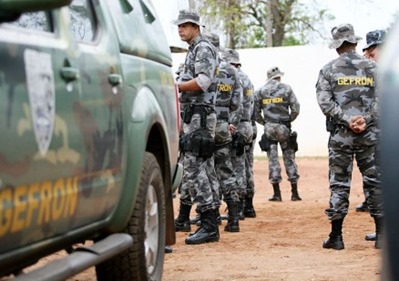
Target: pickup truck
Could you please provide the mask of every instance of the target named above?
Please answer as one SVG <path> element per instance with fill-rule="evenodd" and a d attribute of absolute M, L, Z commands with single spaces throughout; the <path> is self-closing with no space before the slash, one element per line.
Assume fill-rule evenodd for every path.
<path fill-rule="evenodd" d="M 160 22 L 150 0 L 0 0 L 0 253 L 0 278 L 20 280 L 64 280 L 94 265 L 98 280 L 161 280 L 163 267 L 165 245 L 173 245 L 175 241 L 173 195 L 182 178 L 182 166 L 178 163 L 179 107 L 173 73 L 171 53 Z M 63 258 L 31 270 L 26 270 L 42 258 L 64 250 L 68 253 Z"/>

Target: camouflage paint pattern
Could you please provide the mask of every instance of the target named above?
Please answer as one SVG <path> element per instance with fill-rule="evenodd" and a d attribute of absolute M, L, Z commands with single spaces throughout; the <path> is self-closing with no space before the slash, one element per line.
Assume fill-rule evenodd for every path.
<path fill-rule="evenodd" d="M 174 89 L 171 54 L 168 47 L 161 43 L 163 34 L 162 27 L 156 18 L 151 25 L 145 24 L 146 18 L 142 12 L 121 16 L 121 2 L 115 1 L 94 1 L 93 6 L 99 26 L 106 31 L 98 34 L 95 46 L 74 41 L 69 29 L 69 7 L 50 12 L 57 32 L 52 35 L 25 31 L 23 37 L 18 30 L 0 27 L 0 55 L 2 63 L 0 67 L 0 92 L 0 111 L 3 116 L 0 120 L 0 128 L 3 133 L 0 137 L 0 220 L 0 254 L 16 248 L 29 255 L 47 252 L 45 242 L 57 236 L 68 241 L 75 238 L 100 235 L 105 228 L 107 232 L 119 231 L 124 227 L 135 202 L 144 151 L 151 146 L 147 139 L 153 128 L 166 142 L 164 171 L 166 188 L 170 187 L 177 160 L 178 137 L 176 95 Z M 31 113 L 32 104 L 28 98 L 28 92 L 35 88 L 28 85 L 27 64 L 23 54 L 28 50 L 51 55 L 51 67 L 54 74 L 55 106 L 54 127 L 50 144 L 44 156 L 40 155 L 34 134 L 35 126 L 39 125 Z M 0 255 L 2 267 L 15 262 Z M 121 46 L 125 46 L 125 54 L 120 53 Z M 157 34 L 153 39 L 147 38 L 150 34 Z M 115 33 L 126 35 L 118 38 Z M 120 31 L 112 30 L 117 25 Z"/>
<path fill-rule="evenodd" d="M 379 131 L 377 126 L 378 114 L 378 102 L 376 90 L 376 63 L 362 57 L 354 51 L 349 51 L 344 53 L 324 66 L 320 71 L 316 86 L 317 101 L 324 115 L 333 118 L 337 125 L 335 131 L 331 132 L 328 145 L 329 153 L 329 163 L 330 171 L 329 175 L 331 196 L 330 197 L 330 208 L 326 209 L 326 215 L 331 220 L 344 218 L 348 212 L 350 186 L 354 158 L 362 174 L 363 183 L 367 203 L 370 204 L 370 216 L 379 218 L 383 216 L 381 181 L 380 169 L 376 162 L 376 147 Z M 350 119 L 354 115 L 363 115 L 367 123 L 367 127 L 365 131 L 359 134 L 354 133 L 348 126 Z"/>

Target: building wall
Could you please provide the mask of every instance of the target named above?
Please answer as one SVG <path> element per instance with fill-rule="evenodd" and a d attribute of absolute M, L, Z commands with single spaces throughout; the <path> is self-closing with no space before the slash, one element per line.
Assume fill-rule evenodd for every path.
<path fill-rule="evenodd" d="M 282 78 L 282 82 L 290 84 L 301 105 L 301 111 L 298 117 L 292 124 L 292 129 L 298 133 L 298 141 L 299 149 L 296 156 L 328 156 L 327 145 L 329 135 L 325 129 L 325 118 L 317 104 L 315 87 L 320 69 L 328 62 L 338 56 L 335 50 L 331 50 L 326 46 L 313 45 L 313 46 L 276 47 L 272 48 L 246 49 L 238 50 L 243 71 L 250 77 L 256 89 L 262 86 L 266 81 L 266 74 L 268 69 L 277 65 L 285 74 Z M 177 70 L 178 65 L 184 61 L 185 53 L 173 54 L 174 66 Z M 256 144 L 255 155 L 266 155 L 261 152 L 258 144 Z M 263 127 L 258 124 L 258 142 L 263 131 Z"/>

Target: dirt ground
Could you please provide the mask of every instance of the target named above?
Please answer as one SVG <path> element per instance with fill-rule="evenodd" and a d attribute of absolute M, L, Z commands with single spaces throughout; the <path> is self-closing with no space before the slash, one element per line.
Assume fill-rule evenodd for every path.
<path fill-rule="evenodd" d="M 300 174 L 299 193 L 303 200 L 295 202 L 290 201 L 290 186 L 283 169 L 283 181 L 281 185 L 283 202 L 269 202 L 268 198 L 272 195 L 272 188 L 267 179 L 268 171 L 266 159 L 256 159 L 254 165 L 255 185 L 256 191 L 254 201 L 257 216 L 240 221 L 240 233 L 224 232 L 225 220 L 220 227 L 220 242 L 200 245 L 186 245 L 184 241 L 188 233 L 177 232 L 177 242 L 173 247 L 173 253 L 165 255 L 163 281 L 238 281 L 296 280 L 339 281 L 343 280 L 372 281 L 381 279 L 381 251 L 374 249 L 374 243 L 364 240 L 365 233 L 374 232 L 374 224 L 368 213 L 357 213 L 354 207 L 364 199 L 358 170 L 354 171 L 352 190 L 350 197 L 350 211 L 344 223 L 343 233 L 345 249 L 340 251 L 322 249 L 322 241 L 328 237 L 330 225 L 324 213 L 329 198 L 328 179 L 328 165 L 327 158 L 299 158 L 297 162 Z M 93 267 L 67 280 L 71 281 L 96 281 Z M 174 200 L 176 216 L 178 209 L 178 197 Z M 224 214 L 225 204 L 220 210 Z M 192 217 L 196 216 L 193 209 Z M 55 255 L 47 259 L 54 259 Z"/>
<path fill-rule="evenodd" d="M 220 242 L 200 245 L 185 245 L 184 241 L 188 233 L 177 232 L 177 244 L 173 246 L 173 253 L 166 255 L 163 278 L 164 281 L 194 280 L 199 281 L 237 280 L 241 281 L 272 280 L 363 280 L 367 281 L 380 280 L 381 251 L 374 249 L 374 242 L 364 241 L 365 234 L 374 231 L 374 224 L 369 214 L 356 212 L 354 207 L 364 199 L 361 187 L 361 181 L 358 169 L 354 172 L 350 197 L 350 211 L 344 223 L 343 233 L 345 249 L 340 251 L 322 249 L 322 242 L 328 235 L 331 226 L 324 213 L 325 208 L 328 207 L 329 192 L 328 185 L 328 158 L 300 158 L 297 162 L 300 174 L 299 193 L 303 200 L 295 202 L 290 201 L 290 186 L 285 174 L 281 185 L 283 202 L 269 202 L 268 198 L 272 195 L 272 188 L 268 181 L 267 160 L 255 160 L 254 166 L 255 186 L 256 190 L 254 201 L 257 217 L 240 221 L 240 233 L 224 232 L 225 220 L 220 227 Z"/>

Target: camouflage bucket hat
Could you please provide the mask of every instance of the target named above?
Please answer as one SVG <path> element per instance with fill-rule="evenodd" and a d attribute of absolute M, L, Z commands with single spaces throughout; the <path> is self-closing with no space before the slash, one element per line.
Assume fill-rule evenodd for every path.
<path fill-rule="evenodd" d="M 364 51 L 371 47 L 375 45 L 379 45 L 383 43 L 384 39 L 385 39 L 386 33 L 384 30 L 374 30 L 376 31 L 371 31 L 366 34 L 366 42 L 367 44 L 364 48 L 363 46 L 363 51 Z"/>
<path fill-rule="evenodd" d="M 226 48 L 226 49 L 223 50 L 222 55 L 222 59 L 226 61 L 231 64 L 234 64 L 241 65 L 240 59 L 239 57 L 239 53 L 235 50 Z"/>
<path fill-rule="evenodd" d="M 336 49 L 340 47 L 344 41 L 346 41 L 354 44 L 361 40 L 362 38 L 354 34 L 354 29 L 352 25 L 350 24 L 342 24 L 332 28 L 331 33 L 333 38 L 329 45 L 330 49 Z"/>
<path fill-rule="evenodd" d="M 212 44 L 216 47 L 218 48 L 220 45 L 220 39 L 218 35 L 214 33 L 208 33 L 204 35 L 206 36 L 206 37 L 210 42 Z"/>
<path fill-rule="evenodd" d="M 284 73 L 280 71 L 281 70 L 277 67 L 274 67 L 270 68 L 267 72 L 267 76 L 268 80 L 270 80 L 275 78 L 280 77 L 284 75 Z"/>
<path fill-rule="evenodd" d="M 197 12 L 193 11 L 185 10 L 180 10 L 179 12 L 178 19 L 172 21 L 173 24 L 178 25 L 189 22 L 193 23 L 199 26 L 205 26 L 200 23 L 200 18 Z"/>

